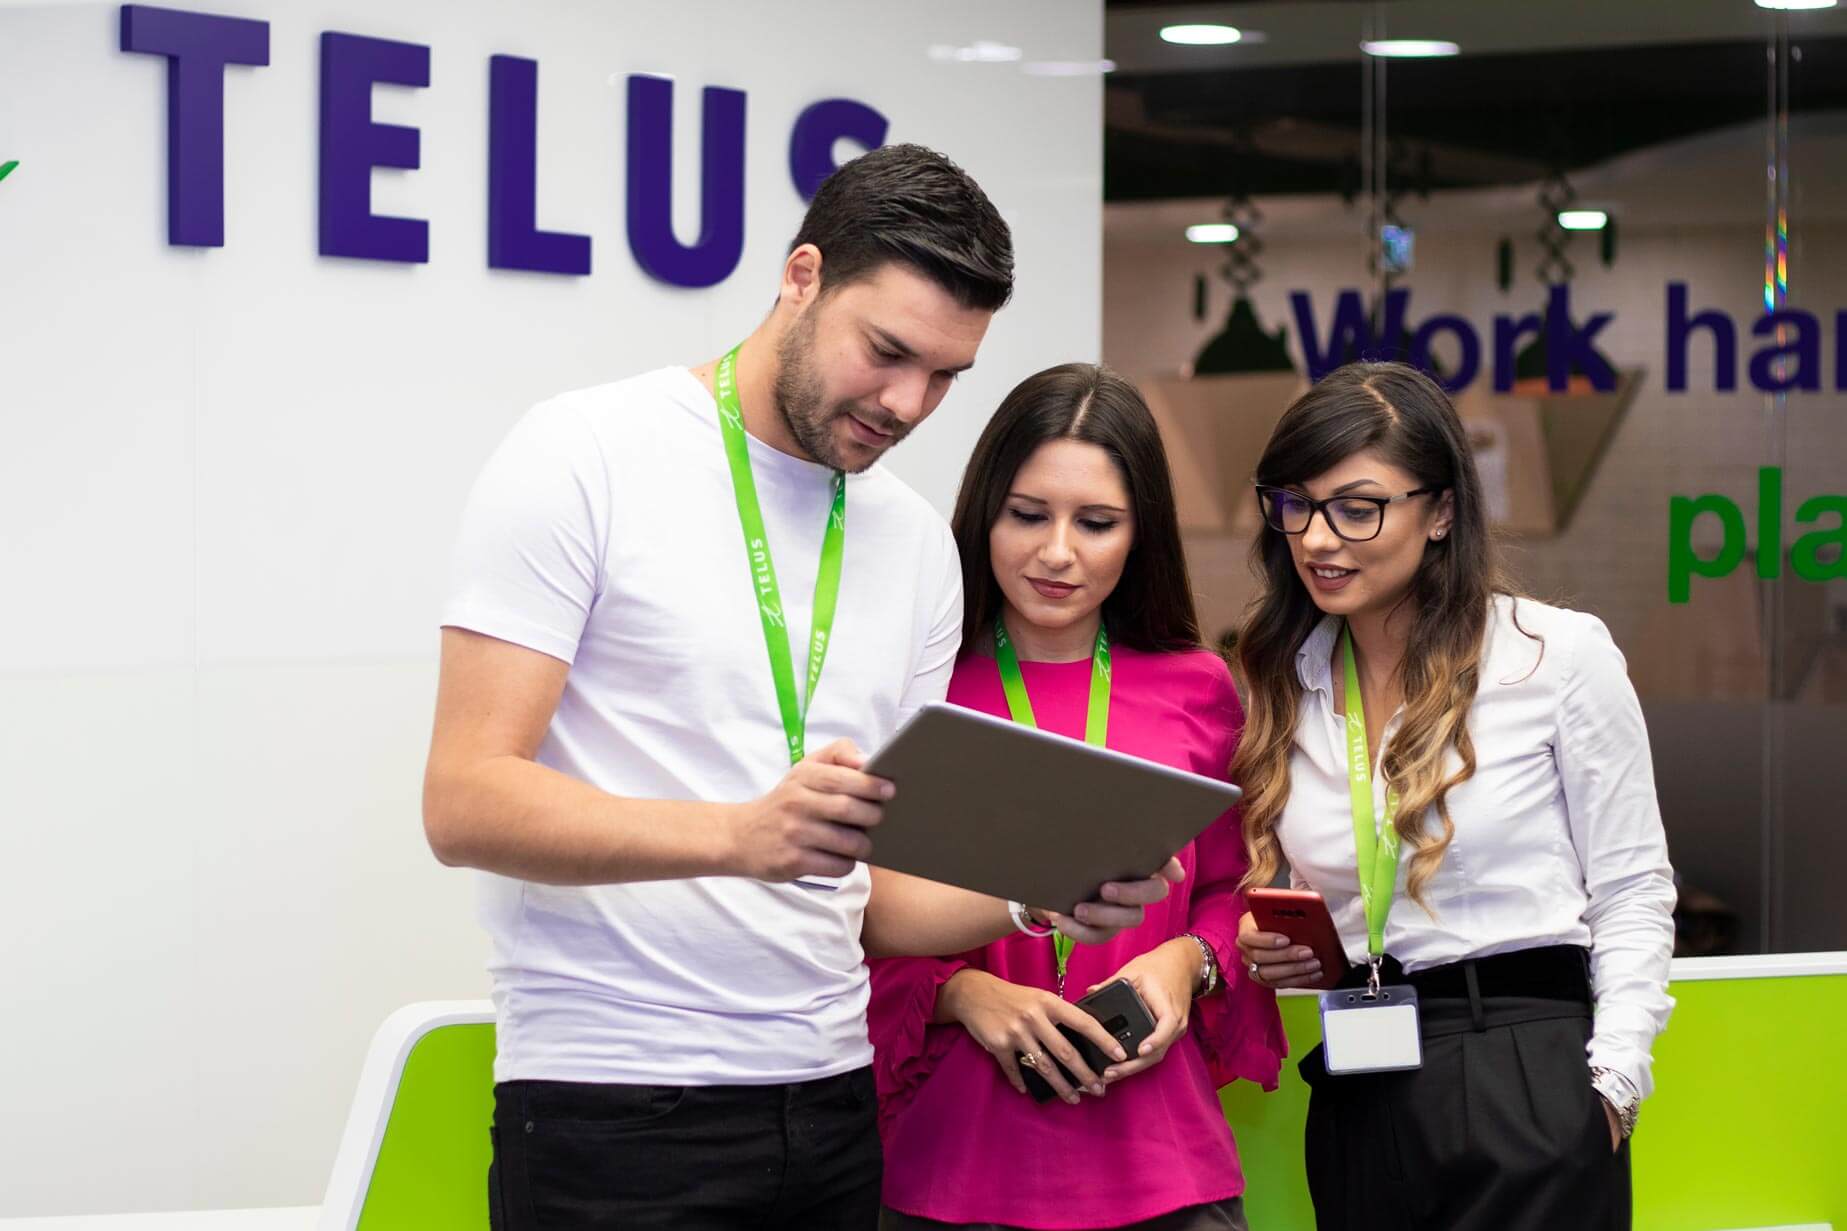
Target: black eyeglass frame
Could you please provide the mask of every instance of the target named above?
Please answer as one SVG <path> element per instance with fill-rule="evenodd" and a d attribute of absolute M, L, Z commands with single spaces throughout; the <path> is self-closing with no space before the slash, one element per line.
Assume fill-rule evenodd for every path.
<path fill-rule="evenodd" d="M 1334 535 L 1347 542 L 1367 542 L 1376 539 L 1382 531 L 1386 507 L 1420 496 L 1440 494 L 1447 489 L 1441 486 L 1422 487 L 1393 497 L 1383 497 L 1349 494 L 1337 495 L 1324 500 L 1316 500 L 1299 491 L 1272 485 L 1252 484 L 1259 501 L 1260 512 L 1266 525 L 1279 533 L 1289 536 L 1305 534 L 1318 513 Z M 1379 507 L 1379 517 L 1372 534 L 1359 538 L 1343 533 L 1328 512 L 1328 507 L 1338 501 L 1363 501 Z M 1271 519 L 1271 508 L 1265 497 L 1266 492 L 1274 492 L 1308 503 L 1311 511 L 1302 528 L 1296 531 L 1288 531 Z"/>

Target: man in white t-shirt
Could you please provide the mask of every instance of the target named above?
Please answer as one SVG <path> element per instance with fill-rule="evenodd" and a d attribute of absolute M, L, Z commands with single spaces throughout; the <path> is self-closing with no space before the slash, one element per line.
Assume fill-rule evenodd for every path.
<path fill-rule="evenodd" d="M 443 633 L 441 679 L 423 805 L 427 836 L 442 862 L 479 868 L 499 1032 L 489 1202 L 496 1227 L 873 1227 L 877 1217 L 880 1161 L 866 1024 L 866 955 L 954 953 L 990 942 L 1019 922 L 1009 904 L 865 866 L 888 783 L 862 773 L 859 748 L 880 745 L 920 705 L 943 697 L 958 647 L 962 603 L 957 549 L 941 517 L 876 461 L 937 406 L 1012 290 L 1011 235 L 979 187 L 950 161 L 918 146 L 893 146 L 848 163 L 819 189 L 787 258 L 775 309 L 734 352 L 696 369 L 673 367 L 552 399 L 527 413 L 486 466 L 466 506 Z M 1089 943 L 1139 922 L 1141 905 L 1166 893 L 1161 879 L 1109 887 L 1056 926 Z"/>

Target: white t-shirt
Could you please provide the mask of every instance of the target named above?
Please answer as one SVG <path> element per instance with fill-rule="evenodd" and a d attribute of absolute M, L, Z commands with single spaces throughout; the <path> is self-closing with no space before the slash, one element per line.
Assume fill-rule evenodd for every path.
<path fill-rule="evenodd" d="M 528 413 L 486 465 L 465 507 L 445 623 L 527 647 L 571 663 L 566 686 L 536 760 L 606 791 L 626 797 L 741 802 L 763 795 L 789 771 L 788 753 L 713 398 L 684 367 L 552 398 Z M 870 881 L 862 864 L 831 891 L 729 877 L 565 888 L 480 873 L 480 917 L 492 940 L 491 974 L 499 1024 L 495 1078 L 688 1085 L 785 1083 L 830 1076 L 870 1064 L 861 927 Z M 844 736 L 870 752 L 925 702 L 943 698 L 959 644 L 962 608 L 957 550 L 943 518 L 892 474 L 878 466 L 848 479 L 843 574 L 832 638 L 805 732 L 810 752 Z M 832 496 L 832 472 L 750 439 L 751 461 L 781 592 L 798 689 L 803 685 L 821 543 Z"/>

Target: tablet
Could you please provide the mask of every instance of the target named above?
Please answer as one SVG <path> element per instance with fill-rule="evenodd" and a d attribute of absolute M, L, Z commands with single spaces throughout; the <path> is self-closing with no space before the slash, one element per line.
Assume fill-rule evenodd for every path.
<path fill-rule="evenodd" d="M 927 703 L 867 763 L 865 772 L 889 779 L 898 787 L 879 825 L 870 830 L 873 865 L 1069 914 L 1107 881 L 1147 878 L 1238 800 L 1242 792 L 1232 785 L 946 703 Z"/>

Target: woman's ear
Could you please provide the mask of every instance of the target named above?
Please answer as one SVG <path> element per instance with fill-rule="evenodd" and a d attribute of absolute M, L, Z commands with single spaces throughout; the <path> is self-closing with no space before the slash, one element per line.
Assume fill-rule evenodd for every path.
<path fill-rule="evenodd" d="M 1439 496 L 1436 516 L 1433 521 L 1429 537 L 1434 541 L 1440 541 L 1446 538 L 1454 524 L 1455 509 L 1453 491 L 1446 489 Z"/>

